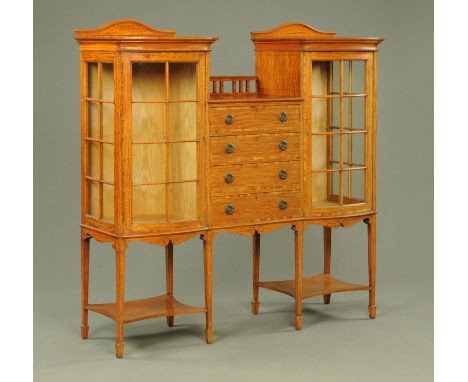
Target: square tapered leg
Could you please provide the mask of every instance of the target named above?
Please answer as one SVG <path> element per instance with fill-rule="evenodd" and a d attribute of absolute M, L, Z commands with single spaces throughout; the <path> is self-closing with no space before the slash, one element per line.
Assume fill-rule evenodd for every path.
<path fill-rule="evenodd" d="M 212 323 L 212 250 L 214 235 L 212 232 L 208 232 L 203 235 L 204 261 L 205 292 L 206 323 L 206 328 L 205 333 L 206 341 L 209 345 L 213 342 L 214 338 Z"/>
<path fill-rule="evenodd" d="M 368 262 L 369 284 L 369 302 L 368 311 L 370 319 L 375 319 L 376 315 L 377 309 L 375 298 L 376 274 L 376 215 L 373 215 L 366 220 L 368 231 Z"/>
<path fill-rule="evenodd" d="M 89 260 L 90 238 L 82 234 L 81 243 L 81 280 L 82 286 L 81 290 L 82 294 L 82 316 L 81 331 L 81 335 L 83 339 L 87 339 L 89 334 L 88 315 L 88 308 L 89 278 Z"/>
<path fill-rule="evenodd" d="M 117 239 L 113 245 L 115 251 L 116 261 L 116 341 L 115 346 L 117 358 L 122 358 L 124 353 L 124 318 L 125 314 L 124 295 L 125 271 L 125 254 L 126 244 L 125 240 Z"/>
<path fill-rule="evenodd" d="M 331 228 L 329 227 L 323 227 L 324 249 L 324 274 L 330 274 L 331 272 Z M 329 304 L 330 302 L 331 294 L 325 294 L 324 293 L 323 298 L 325 304 Z"/>
<path fill-rule="evenodd" d="M 302 301 L 303 269 L 303 249 L 304 231 L 304 227 L 302 223 L 299 223 L 292 227 L 294 231 L 295 253 L 295 318 L 295 326 L 296 330 L 302 330 Z"/>
<path fill-rule="evenodd" d="M 251 303 L 252 313 L 257 315 L 259 308 L 259 287 L 258 282 L 259 284 L 260 262 L 260 234 L 256 231 L 253 236 L 253 298 Z"/>
<path fill-rule="evenodd" d="M 169 242 L 165 247 L 166 267 L 166 291 L 168 296 L 173 296 L 173 243 Z M 174 325 L 174 314 L 166 316 L 168 326 L 171 327 Z"/>

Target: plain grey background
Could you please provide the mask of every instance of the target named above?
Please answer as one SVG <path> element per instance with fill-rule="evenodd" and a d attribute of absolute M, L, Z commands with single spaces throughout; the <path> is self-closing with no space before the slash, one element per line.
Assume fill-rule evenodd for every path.
<path fill-rule="evenodd" d="M 182 380 L 261 381 L 306 380 L 329 381 L 429 381 L 433 375 L 433 2 L 423 0 L 259 0 L 216 1 L 104 0 L 39 0 L 34 7 L 34 349 L 35 377 L 37 381 Z M 251 240 L 245 236 L 218 234 L 214 247 L 214 315 L 215 343 L 209 346 L 204 343 L 204 316 L 194 315 L 177 317 L 174 328 L 167 328 L 164 318 L 126 325 L 125 360 L 114 360 L 114 322 L 90 312 L 90 341 L 80 339 L 80 265 L 79 242 L 80 205 L 79 92 L 79 53 L 72 31 L 76 28 L 93 28 L 120 18 L 134 18 L 160 29 L 175 29 L 179 36 L 220 36 L 213 48 L 211 73 L 221 75 L 254 74 L 254 54 L 249 32 L 268 29 L 288 21 L 300 21 L 322 30 L 337 32 L 340 36 L 383 37 L 379 55 L 378 206 L 378 227 L 377 246 L 378 266 L 377 291 L 378 318 L 372 321 L 367 318 L 367 296 L 366 292 L 333 295 L 331 305 L 323 306 L 321 298 L 305 300 L 303 331 L 295 332 L 293 325 L 293 299 L 266 291 L 260 291 L 260 315 L 250 314 L 251 284 Z M 165 293 L 163 248 L 133 243 L 128 250 L 126 299 L 140 298 Z M 366 228 L 363 223 L 346 230 L 333 230 L 332 270 L 338 277 L 357 282 L 367 282 Z M 202 243 L 195 239 L 175 248 L 175 293 L 180 300 L 193 305 L 203 306 Z M 262 279 L 284 279 L 293 276 L 293 233 L 288 228 L 263 236 L 261 274 Z M 114 258 L 110 245 L 93 245 L 91 251 L 90 301 L 95 302 L 114 300 Z M 306 232 L 304 274 L 320 273 L 322 269 L 322 230 L 311 226 Z"/>

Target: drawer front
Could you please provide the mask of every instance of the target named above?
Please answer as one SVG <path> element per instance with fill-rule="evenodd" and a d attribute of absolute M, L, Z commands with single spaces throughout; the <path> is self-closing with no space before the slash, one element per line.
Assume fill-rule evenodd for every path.
<path fill-rule="evenodd" d="M 301 126 L 301 105 L 286 105 L 262 105 L 234 107 L 211 107 L 209 112 L 210 116 L 210 135 L 223 135 L 247 133 L 251 132 L 257 134 L 261 133 L 292 132 L 300 132 Z"/>
<path fill-rule="evenodd" d="M 296 218 L 301 217 L 301 202 L 300 191 L 282 192 L 238 195 L 211 198 L 211 218 L 212 224 L 217 225 L 240 223 Z"/>
<path fill-rule="evenodd" d="M 278 161 L 299 160 L 301 155 L 300 146 L 300 134 L 296 133 L 285 133 L 283 134 L 255 135 L 220 136 L 210 138 L 210 157 L 211 165 L 224 164 L 244 163 L 264 161 Z"/>
<path fill-rule="evenodd" d="M 255 163 L 249 164 L 239 164 L 224 166 L 215 166 L 210 168 L 210 181 L 211 185 L 210 189 L 211 195 L 220 195 L 256 192 L 265 192 L 298 189 L 300 188 L 300 162 L 294 162 Z"/>

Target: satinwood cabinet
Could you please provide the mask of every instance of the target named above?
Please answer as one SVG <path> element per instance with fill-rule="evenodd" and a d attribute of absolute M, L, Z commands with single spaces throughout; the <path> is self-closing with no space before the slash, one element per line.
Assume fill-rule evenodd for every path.
<path fill-rule="evenodd" d="M 202 313 L 206 315 L 206 342 L 213 342 L 212 311 L 212 244 L 216 232 L 230 232 L 253 236 L 253 314 L 259 311 L 259 287 L 291 295 L 295 300 L 295 327 L 302 328 L 302 299 L 322 295 L 326 304 L 334 292 L 369 291 L 369 317 L 375 318 L 375 243 L 376 213 L 375 190 L 377 45 L 383 40 L 375 38 L 341 38 L 330 32 L 322 32 L 301 23 L 288 23 L 267 31 L 251 33 L 256 55 L 256 76 L 210 76 L 210 52 L 214 37 L 177 37 L 174 31 L 158 30 L 134 20 L 119 20 L 96 29 L 75 31 L 75 36 L 80 45 L 81 85 L 82 222 L 81 227 L 82 293 L 82 338 L 88 338 L 88 310 L 103 314 L 116 321 L 116 356 L 123 357 L 123 327 L 125 323 L 165 316 L 170 327 L 178 314 Z M 125 300 L 125 251 L 132 240 L 165 246 L 166 260 L 166 292 L 158 296 L 129 301 Z M 364 284 L 353 284 L 333 278 L 330 267 L 332 228 L 351 226 L 361 220 L 368 225 L 369 281 Z M 205 307 L 195 308 L 175 300 L 173 290 L 173 246 L 197 236 L 204 241 Z M 288 225 L 294 230 L 295 276 L 292 280 L 260 281 L 260 235 Z M 90 238 L 103 242 L 111 242 L 116 252 L 116 301 L 92 305 L 88 300 Z M 323 226 L 324 248 L 324 271 L 314 276 L 303 277 L 302 268 L 304 230 L 311 224 Z"/>

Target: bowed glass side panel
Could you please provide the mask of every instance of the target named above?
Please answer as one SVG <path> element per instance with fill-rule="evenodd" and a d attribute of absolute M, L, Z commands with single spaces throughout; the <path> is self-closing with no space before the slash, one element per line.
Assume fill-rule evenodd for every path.
<path fill-rule="evenodd" d="M 86 123 L 85 149 L 86 161 L 86 212 L 88 216 L 111 223 L 114 222 L 114 108 L 114 68 L 112 63 L 92 62 L 86 62 L 86 88 L 85 101 Z"/>
<path fill-rule="evenodd" d="M 366 148 L 367 138 L 366 113 L 367 99 L 365 78 L 366 66 L 366 60 L 337 60 L 333 61 L 312 61 L 311 106 L 311 154 L 311 186 L 312 208 L 331 207 L 364 203 L 366 198 L 365 192 L 366 186 Z"/>

